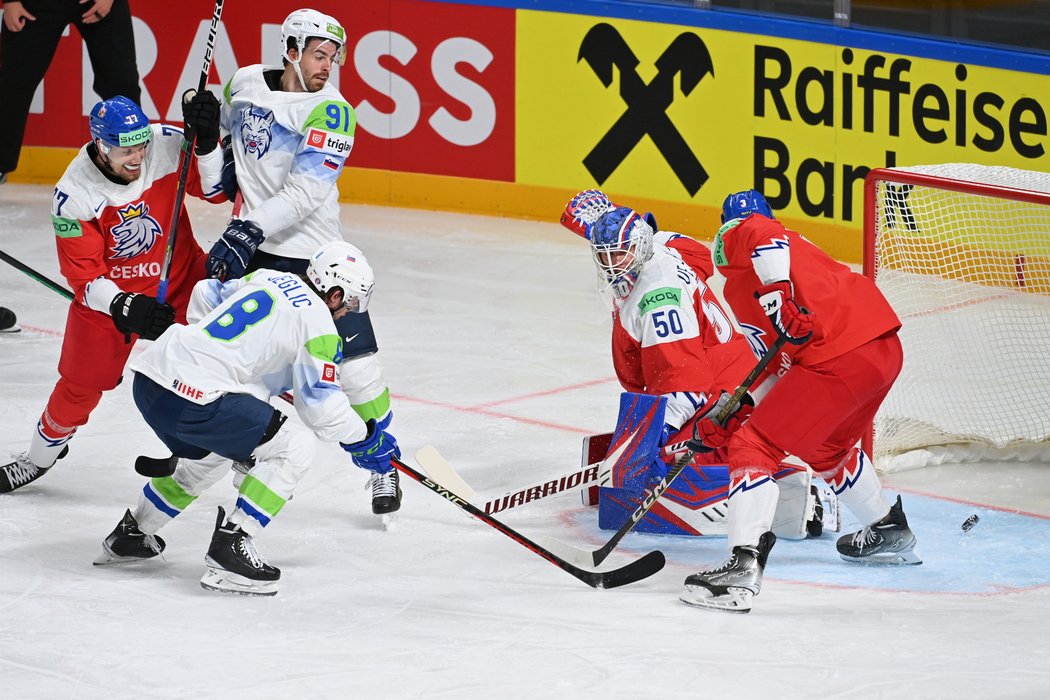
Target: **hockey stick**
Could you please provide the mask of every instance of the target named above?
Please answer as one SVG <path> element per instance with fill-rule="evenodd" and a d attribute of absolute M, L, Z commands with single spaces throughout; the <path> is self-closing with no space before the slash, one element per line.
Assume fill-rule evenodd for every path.
<path fill-rule="evenodd" d="M 503 496 L 487 501 L 483 505 L 484 512 L 491 515 L 496 512 L 501 512 L 555 495 L 579 490 L 601 483 L 603 461 L 583 467 L 565 475 L 530 486 L 510 491 Z M 441 483 L 448 484 L 465 499 L 478 505 L 477 492 L 466 483 L 454 469 L 435 448 L 428 446 L 416 453 L 416 459 L 430 476 Z"/>
<path fill-rule="evenodd" d="M 71 301 L 75 298 L 73 292 L 62 285 L 52 280 L 26 265 L 15 258 L 0 250 L 0 258 L 20 271 Z"/>
<path fill-rule="evenodd" d="M 429 478 L 396 458 L 392 458 L 391 463 L 399 471 L 414 479 L 424 486 L 443 498 L 504 534 L 536 554 L 593 588 L 613 588 L 633 583 L 649 577 L 661 570 L 665 563 L 664 555 L 658 550 L 651 551 L 642 557 L 622 567 L 607 572 L 598 572 L 585 570 L 562 558 L 477 508 L 452 491 Z"/>
<path fill-rule="evenodd" d="M 642 520 L 672 483 L 692 460 L 698 452 L 688 449 L 675 463 L 664 478 L 652 487 L 651 491 L 627 520 L 605 545 L 593 551 L 584 550 L 552 538 L 544 538 L 545 544 L 560 553 L 565 559 L 582 566 L 598 566 L 605 560 L 623 538 Z M 786 339 L 783 335 L 778 337 L 734 392 L 726 404 L 715 417 L 719 422 L 724 421 L 737 406 L 743 397 L 753 386 L 761 374 L 785 344 Z"/>
<path fill-rule="evenodd" d="M 172 262 L 180 215 L 183 208 L 191 159 L 191 152 L 195 142 L 195 134 L 184 134 L 183 144 L 180 152 L 178 185 L 173 206 L 171 222 L 168 228 L 168 236 L 156 298 L 158 303 L 163 303 L 167 297 L 168 279 Z M 205 91 L 210 71 L 218 27 L 223 9 L 224 0 L 216 0 L 212 17 L 201 75 L 199 79 L 197 93 Z"/>

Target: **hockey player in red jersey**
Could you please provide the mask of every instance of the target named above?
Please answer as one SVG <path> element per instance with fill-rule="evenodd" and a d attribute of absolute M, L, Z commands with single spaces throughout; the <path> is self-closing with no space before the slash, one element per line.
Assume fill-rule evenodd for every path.
<path fill-rule="evenodd" d="M 866 563 L 921 564 L 899 499 L 889 504 L 874 469 L 857 445 L 900 371 L 903 355 L 897 334 L 901 323 L 874 283 L 832 259 L 814 245 L 776 221 L 762 195 L 752 190 L 730 195 L 723 206 L 723 224 L 714 242 L 713 258 L 718 271 L 725 276 L 724 297 L 751 342 L 754 354 L 760 357 L 778 336 L 786 340 L 779 358 L 772 363 L 754 392 L 761 399 L 745 423 L 730 436 L 709 418 L 700 422 L 697 436 L 709 446 L 728 442 L 730 471 L 729 560 L 720 567 L 688 576 L 681 599 L 689 605 L 745 613 L 760 590 L 765 561 L 776 537 L 769 531 L 779 490 L 772 473 L 786 453 L 798 456 L 826 481 L 864 526 L 859 532 L 839 538 L 836 548 L 844 559 Z"/>
<path fill-rule="evenodd" d="M 89 117 L 92 140 L 80 150 L 54 189 L 51 213 L 61 271 L 74 291 L 75 299 L 70 306 L 58 368 L 60 377 L 34 430 L 30 447 L 9 464 L 0 466 L 0 493 L 11 492 L 41 477 L 68 449 L 67 444 L 79 427 L 85 424 L 103 394 L 118 384 L 135 338 L 155 339 L 175 321 L 183 322 L 192 286 L 205 275 L 205 256 L 195 240 L 185 208 L 180 213 L 166 303 L 159 303 L 155 296 L 163 264 L 178 181 L 178 164 L 184 133 L 176 127 L 151 123 L 139 107 L 120 95 L 96 104 Z M 218 148 L 218 102 L 209 106 L 198 101 L 184 105 L 186 122 L 197 124 L 196 167 L 190 169 L 186 192 L 215 202 L 225 200 L 220 187 L 222 155 Z M 211 118 L 199 118 L 199 110 L 214 112 Z"/>

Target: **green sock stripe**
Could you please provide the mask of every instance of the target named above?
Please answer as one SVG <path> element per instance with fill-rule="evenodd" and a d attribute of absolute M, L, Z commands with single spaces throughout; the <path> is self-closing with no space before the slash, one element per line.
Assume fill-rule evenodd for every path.
<path fill-rule="evenodd" d="M 275 493 L 263 482 L 249 474 L 245 477 L 240 489 L 240 495 L 262 512 L 272 517 L 276 516 L 285 505 L 286 500 Z"/>
<path fill-rule="evenodd" d="M 171 476 L 163 477 L 152 478 L 150 483 L 154 491 L 167 503 L 171 506 L 181 511 L 185 510 L 197 497 L 186 492 Z"/>

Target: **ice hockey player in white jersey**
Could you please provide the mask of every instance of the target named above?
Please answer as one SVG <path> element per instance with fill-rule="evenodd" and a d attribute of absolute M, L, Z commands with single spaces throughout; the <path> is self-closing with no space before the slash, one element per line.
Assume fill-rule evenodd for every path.
<path fill-rule="evenodd" d="M 237 218 L 210 251 L 207 264 L 210 275 L 226 280 L 262 268 L 303 274 L 310 256 L 321 244 L 341 238 L 337 182 L 354 144 L 357 117 L 353 108 L 329 82 L 331 72 L 345 61 L 347 33 L 335 18 L 308 8 L 291 12 L 281 26 L 283 66 L 249 65 L 238 70 L 225 87 L 221 116 L 226 164 L 224 179 L 226 193 L 232 200 L 238 191 L 243 204 Z M 347 392 L 355 411 L 364 419 L 373 418 L 386 428 L 392 420 L 389 391 L 377 356 L 378 346 L 368 313 L 349 314 L 335 322 L 344 344 L 345 373 L 370 379 Z M 382 480 L 373 480 L 373 512 L 380 514 L 395 511 L 401 506 L 397 472 L 391 472 Z"/>
<path fill-rule="evenodd" d="M 258 553 L 253 539 L 276 517 L 313 461 L 317 440 L 340 443 L 356 465 L 380 476 L 392 470 L 391 457 L 400 455 L 395 438 L 373 419 L 364 422 L 352 408 L 340 384 L 341 342 L 332 318 L 366 311 L 373 288 L 373 272 L 360 250 L 342 241 L 325 244 L 312 255 L 305 275 L 262 269 L 234 281 L 203 280 L 194 289 L 189 308 L 190 326 L 173 326 L 129 366 L 135 373 L 132 393 L 143 418 L 178 459 L 172 475 L 155 477 L 144 486 L 134 511 L 130 510 L 104 542 L 99 564 L 122 563 L 156 557 L 166 544 L 155 534 L 229 470 L 232 461 L 251 465 L 240 486 L 237 501 L 228 517 L 221 506 L 201 582 L 205 589 L 253 595 L 275 595 L 280 572 Z M 269 398 L 293 390 L 295 409 L 305 428 L 269 404 Z"/>

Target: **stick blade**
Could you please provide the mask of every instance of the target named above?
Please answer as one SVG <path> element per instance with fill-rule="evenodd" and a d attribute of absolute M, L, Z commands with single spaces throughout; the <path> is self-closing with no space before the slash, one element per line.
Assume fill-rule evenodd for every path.
<path fill-rule="evenodd" d="M 660 571 L 665 565 L 666 561 L 663 553 L 657 549 L 624 566 L 617 569 L 605 572 L 598 572 L 593 575 L 598 578 L 596 587 L 605 589 L 614 588 L 634 583 L 649 577 Z"/>
<path fill-rule="evenodd" d="M 137 456 L 134 467 L 136 472 L 141 475 L 150 478 L 167 477 L 172 475 L 176 469 L 178 458 L 173 455 L 172 456 L 163 458 L 156 458 L 145 456 Z"/>
<path fill-rule="evenodd" d="M 468 501 L 474 501 L 477 495 L 474 489 L 467 484 L 438 451 L 435 447 L 428 445 L 420 449 L 415 454 L 415 459 L 429 477 L 460 497 Z"/>

